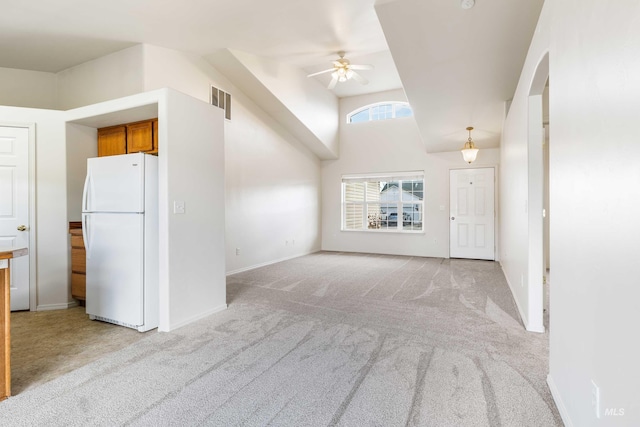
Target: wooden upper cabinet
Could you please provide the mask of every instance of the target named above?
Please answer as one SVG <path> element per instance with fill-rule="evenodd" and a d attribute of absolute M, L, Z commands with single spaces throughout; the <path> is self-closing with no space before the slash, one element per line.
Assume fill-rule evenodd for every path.
<path fill-rule="evenodd" d="M 156 119 L 152 120 L 153 124 L 153 150 L 150 152 L 157 154 L 158 152 L 158 121 L 159 120 Z"/>
<path fill-rule="evenodd" d="M 153 151 L 153 122 L 151 121 L 142 122 L 126 125 L 127 133 L 127 153 L 145 152 Z"/>
<path fill-rule="evenodd" d="M 141 152 L 157 154 L 158 150 L 158 119 L 153 119 L 140 122 L 130 123 L 106 128 L 98 129 L 98 156 L 105 156 Z"/>
<path fill-rule="evenodd" d="M 126 126 L 121 125 L 106 128 L 98 129 L 98 156 L 106 156 L 122 154 L 127 154 L 127 133 Z"/>

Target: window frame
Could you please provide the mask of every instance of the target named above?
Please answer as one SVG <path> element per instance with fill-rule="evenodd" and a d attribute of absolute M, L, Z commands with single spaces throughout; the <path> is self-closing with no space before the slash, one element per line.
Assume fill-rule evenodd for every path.
<path fill-rule="evenodd" d="M 406 171 L 408 172 L 347 175 L 342 175 L 341 182 L 341 231 L 354 232 L 424 234 L 424 210 L 425 206 L 424 199 L 425 194 L 424 177 L 424 171 Z M 368 191 L 366 185 L 372 182 L 397 182 L 400 190 L 398 200 L 396 201 L 367 200 Z M 406 191 L 402 188 L 405 181 L 422 181 L 422 198 L 418 201 L 414 200 L 404 200 L 403 195 Z M 396 227 L 390 228 L 390 218 L 371 218 L 369 205 L 385 205 L 389 216 L 396 212 Z M 414 228 L 417 221 L 413 218 L 411 228 L 405 228 L 404 221 L 407 204 L 418 204 L 418 214 L 420 225 L 419 229 Z M 347 186 L 351 183 L 364 183 L 362 201 L 347 200 Z M 351 208 L 361 206 L 354 214 L 357 221 L 359 215 L 362 222 L 360 228 L 348 228 L 347 222 L 351 219 L 347 218 L 347 211 L 355 212 Z M 399 211 L 403 213 L 402 221 L 398 219 Z M 386 222 L 386 227 L 382 228 L 380 222 Z M 391 205 L 396 204 L 395 209 Z M 416 214 L 410 214 L 412 218 Z"/>
<path fill-rule="evenodd" d="M 346 124 L 360 123 L 364 123 L 373 121 L 377 121 L 401 118 L 413 117 L 413 110 L 408 102 L 400 101 L 382 101 L 363 106 L 356 109 L 352 111 L 346 115 Z M 374 119 L 372 116 L 372 112 L 375 107 L 383 106 L 386 105 L 391 105 L 392 109 L 392 116 L 389 118 L 378 118 Z M 366 110 L 370 111 L 369 112 L 369 119 L 364 121 L 354 122 L 351 121 L 352 117 Z M 396 114 L 398 107 L 408 107 L 411 111 L 411 115 L 407 116 L 397 117 Z"/>

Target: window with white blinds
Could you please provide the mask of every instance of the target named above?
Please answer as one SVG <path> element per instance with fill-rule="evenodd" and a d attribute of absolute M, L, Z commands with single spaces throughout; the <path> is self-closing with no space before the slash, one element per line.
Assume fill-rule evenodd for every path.
<path fill-rule="evenodd" d="M 407 172 L 398 173 L 359 175 L 346 175 L 342 177 L 342 230 L 373 231 L 423 231 L 424 191 L 424 172 Z"/>

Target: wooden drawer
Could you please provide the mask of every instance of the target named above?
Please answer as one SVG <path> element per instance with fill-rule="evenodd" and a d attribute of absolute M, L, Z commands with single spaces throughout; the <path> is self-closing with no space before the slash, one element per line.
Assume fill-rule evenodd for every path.
<path fill-rule="evenodd" d="M 71 247 L 74 248 L 79 248 L 84 249 L 84 244 L 82 235 L 76 236 L 78 235 L 72 235 L 71 238 Z"/>
<path fill-rule="evenodd" d="M 71 274 L 70 278 L 71 292 L 72 297 L 81 301 L 79 305 L 83 305 L 86 298 L 86 253 L 82 233 L 82 225 L 80 221 L 69 222 L 69 228 L 71 251 Z"/>
<path fill-rule="evenodd" d="M 71 248 L 71 260 L 72 272 L 86 273 L 86 253 L 84 248 Z"/>
<path fill-rule="evenodd" d="M 71 275 L 71 293 L 74 298 L 81 299 L 86 299 L 86 277 L 84 274 L 73 272 Z"/>

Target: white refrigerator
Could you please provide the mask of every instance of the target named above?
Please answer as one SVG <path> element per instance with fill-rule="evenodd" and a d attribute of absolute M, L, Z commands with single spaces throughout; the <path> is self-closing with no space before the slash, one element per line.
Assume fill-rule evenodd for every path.
<path fill-rule="evenodd" d="M 87 159 L 87 175 L 84 188 L 82 206 L 83 234 L 86 252 L 86 311 L 92 320 L 99 320 L 136 329 L 142 332 L 158 327 L 159 295 L 158 282 L 158 160 L 156 156 L 140 153 L 128 154 Z"/>

